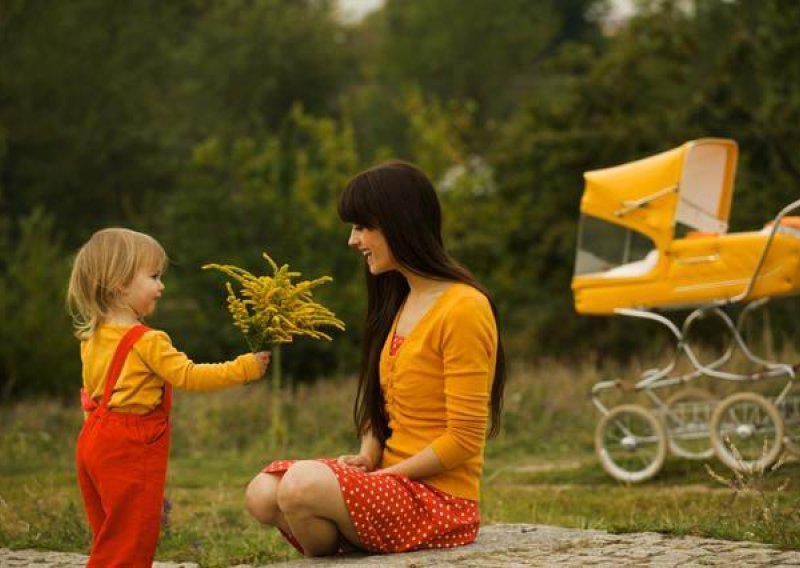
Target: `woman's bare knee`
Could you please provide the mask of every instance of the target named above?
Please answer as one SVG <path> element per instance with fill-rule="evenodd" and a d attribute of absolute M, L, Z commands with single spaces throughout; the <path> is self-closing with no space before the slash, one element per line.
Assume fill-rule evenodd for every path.
<path fill-rule="evenodd" d="M 276 526 L 281 513 L 277 504 L 277 496 L 280 479 L 273 475 L 260 473 L 249 484 L 246 490 L 245 497 L 245 503 L 248 513 L 261 523 Z"/>
<path fill-rule="evenodd" d="M 319 501 L 320 495 L 330 483 L 325 475 L 328 470 L 325 465 L 312 461 L 300 461 L 291 466 L 284 475 L 277 492 L 277 505 L 283 513 L 313 512 L 315 503 Z"/>

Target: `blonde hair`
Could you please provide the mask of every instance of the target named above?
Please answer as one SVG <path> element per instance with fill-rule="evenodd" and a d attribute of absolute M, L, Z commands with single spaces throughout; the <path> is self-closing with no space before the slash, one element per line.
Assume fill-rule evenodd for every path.
<path fill-rule="evenodd" d="M 74 261 L 67 291 L 67 303 L 77 338 L 82 340 L 89 339 L 111 311 L 121 307 L 120 296 L 141 270 L 164 272 L 169 260 L 162 246 L 151 236 L 125 228 L 107 228 L 94 233 L 78 252 Z"/>

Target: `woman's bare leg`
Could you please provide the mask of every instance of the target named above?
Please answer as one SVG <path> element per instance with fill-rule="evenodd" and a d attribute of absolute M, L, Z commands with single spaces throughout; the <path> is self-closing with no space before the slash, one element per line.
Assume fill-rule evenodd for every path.
<path fill-rule="evenodd" d="M 280 476 L 272 474 L 259 473 L 249 484 L 246 490 L 245 501 L 248 512 L 261 523 L 277 527 L 286 532 L 292 532 L 287 522 L 277 503 L 278 488 L 281 480 Z"/>
<path fill-rule="evenodd" d="M 306 556 L 320 556 L 334 554 L 338 548 L 340 533 L 357 548 L 364 548 L 354 528 L 336 477 L 329 467 L 317 461 L 300 461 L 291 466 L 280 481 L 277 493 L 277 503 L 292 533 L 306 552 Z"/>

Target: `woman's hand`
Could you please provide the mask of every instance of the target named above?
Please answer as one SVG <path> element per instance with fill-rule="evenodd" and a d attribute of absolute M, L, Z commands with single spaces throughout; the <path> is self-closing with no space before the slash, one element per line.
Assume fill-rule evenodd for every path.
<path fill-rule="evenodd" d="M 254 353 L 258 365 L 261 371 L 261 376 L 265 373 L 268 367 L 270 361 L 271 353 L 266 351 L 262 351 L 260 352 Z"/>
<path fill-rule="evenodd" d="M 362 454 L 356 455 L 342 455 L 337 458 L 337 463 L 342 466 L 352 467 L 365 472 L 370 472 L 375 469 L 375 465 L 369 456 Z"/>

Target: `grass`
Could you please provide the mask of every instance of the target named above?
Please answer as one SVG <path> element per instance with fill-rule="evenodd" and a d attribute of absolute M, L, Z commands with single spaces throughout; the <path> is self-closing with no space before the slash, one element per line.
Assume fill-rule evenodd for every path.
<path fill-rule="evenodd" d="M 783 548 L 800 549 L 800 491 L 778 491 L 786 479 L 800 479 L 800 463 L 788 463 L 765 483 L 764 490 L 775 504 L 772 518 L 766 521 L 762 515 L 762 500 L 756 495 L 738 497 L 711 478 L 701 463 L 669 460 L 657 479 L 645 484 L 627 487 L 603 475 L 598 466 L 590 463 L 567 471 L 554 470 L 540 473 L 507 473 L 485 484 L 483 514 L 485 522 L 526 522 L 608 530 L 612 532 L 652 531 L 676 535 L 698 535 L 733 540 L 751 540 L 775 544 Z M 716 462 L 715 466 L 718 471 L 723 467 Z"/>
<path fill-rule="evenodd" d="M 592 442 L 597 416 L 585 394 L 593 383 L 615 373 L 601 375 L 591 363 L 576 367 L 544 362 L 534 368 L 515 368 L 507 391 L 503 433 L 487 446 L 481 510 L 484 523 L 517 522 L 604 529 L 615 532 L 650 531 L 679 535 L 690 534 L 737 540 L 752 540 L 800 550 L 800 489 L 793 484 L 779 492 L 782 481 L 800 479 L 800 463 L 791 462 L 764 477 L 762 497 L 770 500 L 771 514 L 765 519 L 758 502 L 722 486 L 708 474 L 702 463 L 670 459 L 655 480 L 636 486 L 625 486 L 606 476 L 593 454 Z M 270 397 L 266 383 L 213 394 L 178 393 L 175 400 L 173 444 L 166 494 L 172 506 L 156 557 L 161 560 L 193 561 L 208 567 L 269 563 L 298 557 L 275 531 L 260 527 L 242 510 L 245 484 L 266 462 L 279 457 L 334 456 L 357 448 L 349 416 L 355 384 L 352 379 L 332 379 L 282 395 L 288 440 L 281 448 L 269 448 Z M 55 401 L 30 401 L 0 408 L 0 547 L 86 552 L 90 540 L 73 471 L 74 439 L 82 421 L 77 402 L 66 407 Z M 724 465 L 711 461 L 714 471 L 725 472 Z"/>

